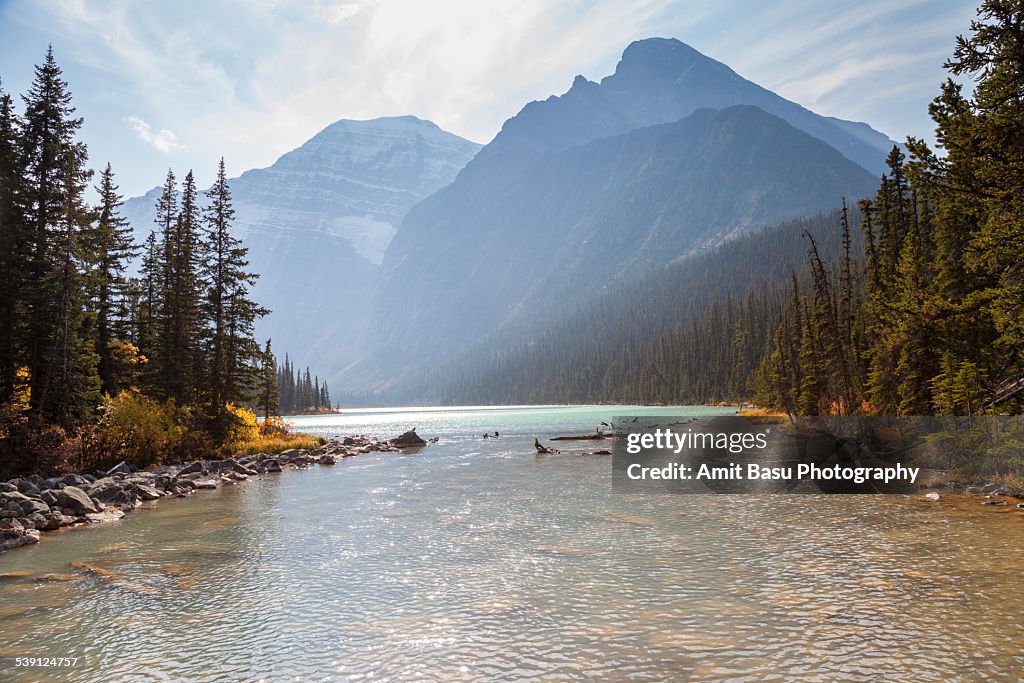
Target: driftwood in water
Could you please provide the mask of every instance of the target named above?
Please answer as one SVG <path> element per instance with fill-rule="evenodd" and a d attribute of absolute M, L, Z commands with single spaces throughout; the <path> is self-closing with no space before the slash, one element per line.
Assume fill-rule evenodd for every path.
<path fill-rule="evenodd" d="M 560 452 L 556 449 L 550 448 L 545 446 L 541 444 L 536 437 L 534 446 L 538 454 L 556 454 Z"/>
<path fill-rule="evenodd" d="M 599 432 L 589 435 L 576 435 L 553 437 L 552 441 L 563 441 L 586 440 L 603 440 L 610 437 L 609 435 Z"/>

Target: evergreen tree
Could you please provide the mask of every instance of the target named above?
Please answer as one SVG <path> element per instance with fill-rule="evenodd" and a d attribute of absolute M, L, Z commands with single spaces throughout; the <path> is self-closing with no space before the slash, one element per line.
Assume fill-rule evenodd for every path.
<path fill-rule="evenodd" d="M 95 353 L 84 340 L 92 338 L 92 322 L 84 312 L 81 279 L 82 258 L 80 236 L 91 220 L 81 198 L 91 173 L 86 168 L 87 151 L 85 145 L 74 138 L 83 120 L 75 118 L 70 93 L 50 47 L 42 65 L 36 67 L 33 84 L 24 99 L 25 109 L 22 131 L 24 162 L 24 208 L 30 232 L 27 276 L 34 285 L 27 289 L 24 299 L 27 320 L 26 339 L 31 409 L 36 416 L 70 425 L 88 415 L 95 375 Z"/>
<path fill-rule="evenodd" d="M 99 373 L 102 391 L 112 395 L 121 387 L 117 372 L 118 364 L 115 341 L 122 341 L 130 336 L 123 299 L 127 294 L 127 282 L 123 275 L 129 261 L 139 252 L 134 243 L 131 226 L 117 212 L 122 203 L 109 162 L 101 175 L 100 185 L 96 188 L 100 200 L 96 212 L 96 222 L 85 236 L 85 247 L 91 268 L 88 278 L 93 307 L 96 313 L 96 350 L 99 360 Z"/>
<path fill-rule="evenodd" d="M 0 88 L 0 328 L 3 332 L 0 336 L 0 405 L 13 399 L 20 385 L 18 370 L 25 363 L 23 339 L 25 321 L 22 306 L 30 255 L 26 249 L 33 242 L 24 215 L 23 161 L 20 120 L 15 112 L 12 98 Z"/>
<path fill-rule="evenodd" d="M 140 302 L 135 316 L 134 335 L 137 344 L 146 359 L 147 364 L 151 367 L 156 344 L 157 330 L 160 311 L 162 284 L 162 265 L 156 232 L 151 230 L 143 246 L 139 280 L 136 284 L 137 290 L 135 294 Z M 147 367 L 147 375 L 152 378 L 152 371 Z"/>
<path fill-rule="evenodd" d="M 248 298 L 248 290 L 259 276 L 247 271 L 246 249 L 230 232 L 234 215 L 224 162 L 221 158 L 215 183 L 207 193 L 209 204 L 205 209 L 206 256 L 203 275 L 208 286 L 205 307 L 209 326 L 209 380 L 207 384 L 209 399 L 209 411 L 215 437 L 223 441 L 230 428 L 230 414 L 227 409 L 228 403 L 241 403 L 249 398 L 255 383 L 254 360 L 258 358 L 259 348 L 252 339 L 253 324 L 256 318 L 267 313 Z"/>
<path fill-rule="evenodd" d="M 264 414 L 266 420 L 281 413 L 280 393 L 276 360 L 272 352 L 271 342 L 268 338 L 262 353 L 262 366 L 261 370 L 259 406 Z"/>

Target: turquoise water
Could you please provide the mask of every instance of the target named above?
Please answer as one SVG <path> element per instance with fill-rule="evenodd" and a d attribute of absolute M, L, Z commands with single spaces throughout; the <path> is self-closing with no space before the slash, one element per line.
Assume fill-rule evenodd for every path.
<path fill-rule="evenodd" d="M 595 445 L 580 441 L 558 456 L 535 456 L 532 439 L 587 431 L 617 415 L 723 413 L 711 408 L 550 408 L 373 410 L 291 419 L 297 429 L 329 436 L 359 433 L 389 438 L 411 427 L 441 440 L 416 454 L 368 454 L 323 467 L 288 472 L 136 511 L 115 525 L 46 535 L 39 545 L 0 555 L 0 574 L 25 571 L 28 576 L 0 579 L 0 681 L 302 681 L 550 679 L 567 680 L 1019 680 L 1024 674 L 1023 514 L 981 507 L 975 499 L 944 498 L 939 504 L 904 496 L 689 496 L 612 494 L 609 457 L 579 455 Z M 16 668 L 13 657 L 78 657 L 75 667 Z M 85 562 L 101 573 L 85 573 L 70 562 Z M 64 581 L 36 582 L 52 572 Z M 501 439 L 479 438 L 497 429 Z"/>

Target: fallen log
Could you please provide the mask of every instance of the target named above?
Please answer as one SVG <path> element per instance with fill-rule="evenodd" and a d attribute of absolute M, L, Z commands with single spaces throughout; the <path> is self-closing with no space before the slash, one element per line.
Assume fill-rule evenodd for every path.
<path fill-rule="evenodd" d="M 535 442 L 534 446 L 538 454 L 556 454 L 561 452 L 555 449 L 542 445 L 535 436 Z"/>

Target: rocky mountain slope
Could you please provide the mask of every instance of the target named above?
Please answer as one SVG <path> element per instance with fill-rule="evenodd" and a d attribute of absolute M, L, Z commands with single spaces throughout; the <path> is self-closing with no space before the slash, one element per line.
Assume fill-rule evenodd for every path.
<path fill-rule="evenodd" d="M 235 232 L 249 248 L 250 268 L 262 274 L 254 290 L 255 299 L 274 312 L 257 324 L 258 338 L 271 338 L 278 353 L 289 352 L 297 366 L 314 365 L 322 375 L 336 373 L 355 356 L 361 323 L 369 316 L 368 305 L 377 280 L 378 266 L 400 222 L 412 205 L 451 182 L 481 146 L 439 129 L 434 123 L 409 116 L 361 121 L 342 120 L 332 124 L 298 148 L 282 156 L 268 168 L 251 170 L 230 181 L 236 212 Z M 143 196 L 127 200 L 124 210 L 141 242 L 154 226 L 155 202 L 161 190 L 155 189 Z"/>
<path fill-rule="evenodd" d="M 526 105 L 448 186 L 416 206 L 407 216 L 385 255 L 371 323 L 373 348 L 389 362 L 369 360 L 349 378 L 360 383 L 375 375 L 388 382 L 387 363 L 402 365 L 391 374 L 452 352 L 519 318 L 587 297 L 592 290 L 771 223 L 837 206 L 844 195 L 853 200 L 870 192 L 892 141 L 866 125 L 820 116 L 737 75 L 728 67 L 673 39 L 650 39 L 630 44 L 613 74 L 595 83 L 578 76 L 566 94 Z"/>

